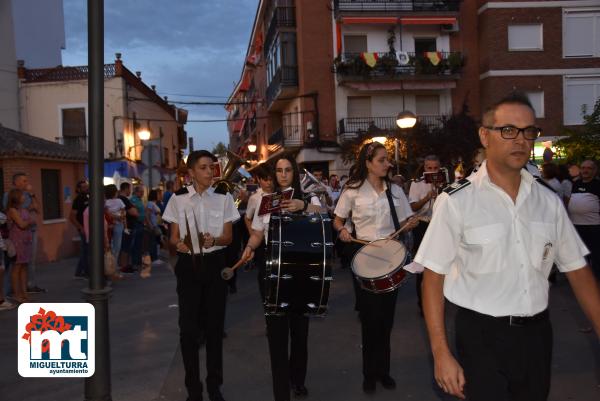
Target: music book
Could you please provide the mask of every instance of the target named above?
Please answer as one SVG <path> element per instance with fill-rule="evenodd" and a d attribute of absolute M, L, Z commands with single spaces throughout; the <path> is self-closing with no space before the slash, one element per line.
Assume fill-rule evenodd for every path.
<path fill-rule="evenodd" d="M 290 200 L 292 197 L 294 192 L 293 188 L 289 188 L 281 192 L 271 193 L 262 195 L 261 202 L 259 208 L 258 215 L 261 216 L 270 213 L 276 212 L 281 210 L 281 202 L 284 200 Z"/>

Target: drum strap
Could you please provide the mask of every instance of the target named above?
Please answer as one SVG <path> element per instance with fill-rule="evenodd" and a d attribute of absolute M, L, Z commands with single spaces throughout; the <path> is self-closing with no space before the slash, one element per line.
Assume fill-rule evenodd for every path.
<path fill-rule="evenodd" d="M 397 215 L 396 210 L 393 203 L 391 189 L 391 185 L 388 185 L 386 192 L 387 197 L 393 222 L 395 229 L 395 230 L 399 230 L 400 226 Z"/>

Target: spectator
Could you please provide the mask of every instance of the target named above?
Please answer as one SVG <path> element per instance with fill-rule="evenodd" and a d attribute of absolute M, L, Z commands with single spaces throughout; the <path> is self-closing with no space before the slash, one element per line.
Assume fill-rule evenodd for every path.
<path fill-rule="evenodd" d="M 11 270 L 11 278 L 14 297 L 17 302 L 21 303 L 30 301 L 27 295 L 27 264 L 30 263 L 32 256 L 32 232 L 30 228 L 34 223 L 31 217 L 28 209 L 24 207 L 26 201 L 26 197 L 23 191 L 15 188 L 8 192 L 7 210 L 9 229 L 9 238 L 16 252 L 14 264 Z"/>
<path fill-rule="evenodd" d="M 173 194 L 174 183 L 170 180 L 166 182 L 166 189 L 162 197 L 162 204 L 163 204 L 165 208 L 170 198 Z M 165 211 L 163 210 L 162 209 L 161 213 Z"/>
<path fill-rule="evenodd" d="M 157 204 L 158 199 L 158 191 L 154 189 L 149 192 L 149 193 L 145 211 L 145 225 L 147 228 L 147 234 L 149 253 L 152 262 L 158 259 L 158 246 L 162 233 L 159 227 L 159 217 L 161 213 L 160 209 Z"/>
<path fill-rule="evenodd" d="M 144 186 L 139 185 L 134 188 L 133 194 L 130 201 L 138 212 L 137 216 L 133 222 L 133 226 L 131 227 L 133 238 L 132 237 L 131 253 L 132 263 L 134 271 L 140 269 L 142 264 L 142 260 L 144 239 L 145 209 L 144 203 L 142 199 L 144 194 Z"/>
<path fill-rule="evenodd" d="M 571 196 L 573 184 L 569 173 L 568 166 L 564 164 L 558 165 L 558 175 L 557 177 L 561 184 L 562 189 L 563 193 L 563 200 L 568 207 L 569 200 Z"/>
<path fill-rule="evenodd" d="M 77 230 L 79 234 L 81 243 L 80 256 L 74 276 L 74 278 L 81 278 L 86 279 L 89 275 L 88 258 L 89 250 L 85 236 L 83 224 L 83 214 L 89 203 L 89 185 L 87 181 L 81 180 L 76 185 L 76 191 L 77 195 L 73 202 L 71 211 L 69 216 L 69 220 Z"/>
<path fill-rule="evenodd" d="M 4 252 L 6 248 L 3 236 L 0 236 L 0 311 L 12 309 L 17 306 L 10 302 L 4 297 L 3 286 L 5 269 L 4 262 Z M 5 214 L 0 212 L 0 225 L 6 224 L 7 218 Z"/>
<path fill-rule="evenodd" d="M 27 292 L 32 293 L 42 293 L 47 291 L 43 288 L 39 287 L 36 280 L 36 268 L 35 257 L 37 254 L 37 224 L 35 224 L 37 214 L 39 210 L 39 204 L 34 193 L 32 191 L 32 186 L 29 184 L 28 177 L 25 173 L 20 172 L 13 175 L 12 181 L 13 187 L 24 192 L 25 200 L 24 206 L 29 212 L 33 223 L 30 227 L 32 234 L 32 257 L 30 262 L 27 267 L 28 271 L 27 278 L 28 276 Z M 6 211 L 7 206 L 8 193 L 4 193 L 3 206 Z"/>
<path fill-rule="evenodd" d="M 126 214 L 125 219 L 125 226 L 123 232 L 120 257 L 117 261 L 120 267 L 121 273 L 133 273 L 134 271 L 130 262 L 130 256 L 132 252 L 133 238 L 133 229 L 137 223 L 138 211 L 134 205 L 130 202 L 129 197 L 131 194 L 131 184 L 127 182 L 120 183 L 120 191 L 118 197 L 125 205 L 125 210 Z"/>
<path fill-rule="evenodd" d="M 117 197 L 118 191 L 116 185 L 113 184 L 105 186 L 105 209 L 109 218 L 107 220 L 109 224 L 112 228 L 111 233 L 111 250 L 116 262 L 118 259 L 121 248 L 126 210 L 126 205 L 121 199 Z"/>
<path fill-rule="evenodd" d="M 542 166 L 542 178 L 545 183 L 549 186 L 556 192 L 560 199 L 564 201 L 564 193 L 563 188 L 560 182 L 557 177 L 558 177 L 558 166 L 553 163 L 544 163 Z"/>

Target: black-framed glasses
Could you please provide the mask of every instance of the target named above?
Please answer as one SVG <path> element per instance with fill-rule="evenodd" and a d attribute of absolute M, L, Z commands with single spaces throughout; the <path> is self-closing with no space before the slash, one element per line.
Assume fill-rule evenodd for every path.
<path fill-rule="evenodd" d="M 495 130 L 500 131 L 501 137 L 504 139 L 513 139 L 517 138 L 518 134 L 522 133 L 524 138 L 527 140 L 534 140 L 538 138 L 542 133 L 542 129 L 538 127 L 533 126 L 529 126 L 524 128 L 520 128 L 510 125 L 505 126 L 485 126 L 484 128 L 491 130 Z"/>

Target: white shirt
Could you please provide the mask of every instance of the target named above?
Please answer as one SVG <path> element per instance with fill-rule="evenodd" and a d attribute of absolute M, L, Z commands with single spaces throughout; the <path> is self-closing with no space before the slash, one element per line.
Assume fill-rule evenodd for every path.
<path fill-rule="evenodd" d="M 346 187 L 340 196 L 334 214 L 343 219 L 347 219 L 352 211 L 351 219 L 354 224 L 356 233 L 358 239 L 366 241 L 372 241 L 383 238 L 388 236 L 396 231 L 390 211 L 389 202 L 385 190 L 378 194 L 366 179 L 363 184 L 358 188 L 354 189 Z M 411 216 L 413 213 L 402 189 L 393 183 L 391 189 L 393 202 L 396 210 L 398 221 L 401 222 Z M 384 188 L 387 189 L 387 185 L 384 182 Z"/>
<path fill-rule="evenodd" d="M 437 273 L 446 275 L 444 282 L 444 295 L 450 301 L 462 307 L 493 316 L 521 315 L 530 316 L 545 310 L 548 304 L 548 276 L 554 262 L 562 272 L 575 270 L 587 265 L 584 257 L 588 252 L 569 219 L 561 199 L 549 189 L 536 182 L 533 176 L 523 169 L 516 203 L 501 189 L 490 181 L 485 161 L 478 171 L 467 179 L 472 183 L 449 195 L 444 192 L 438 198 L 434 207 L 433 217 L 415 258 L 416 262 Z"/>
<path fill-rule="evenodd" d="M 246 212 L 246 216 L 249 220 L 253 219 L 254 213 L 255 215 L 255 210 L 259 207 L 263 193 L 264 193 L 262 189 L 263 188 L 258 188 L 256 192 L 250 196 L 247 203 Z"/>
<path fill-rule="evenodd" d="M 229 193 L 224 195 L 215 193 L 213 188 L 206 189 L 201 195 L 196 192 L 193 186 L 188 186 L 177 192 L 170 198 L 163 215 L 163 220 L 172 223 L 177 223 L 179 227 L 179 231 L 180 239 L 183 240 L 187 234 L 187 226 L 189 225 L 194 254 L 205 253 L 209 253 L 226 247 L 224 246 L 215 246 L 201 250 L 198 239 L 197 233 L 208 233 L 216 238 L 222 235 L 223 231 L 223 227 L 225 223 L 237 221 L 240 217 L 235 205 L 232 197 Z"/>
<path fill-rule="evenodd" d="M 105 206 L 109 213 L 113 216 L 120 217 L 123 210 L 125 210 L 125 205 L 123 201 L 119 198 L 114 198 L 110 199 L 105 200 Z"/>
<path fill-rule="evenodd" d="M 426 197 L 433 189 L 433 184 L 425 182 L 425 179 L 420 181 L 413 181 L 410 187 L 408 200 L 411 204 L 419 201 Z M 431 220 L 432 210 L 434 199 L 432 199 L 426 203 L 416 212 L 419 213 L 419 219 L 427 222 Z"/>

